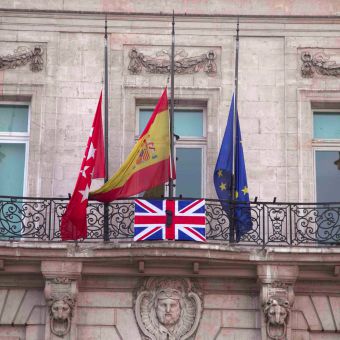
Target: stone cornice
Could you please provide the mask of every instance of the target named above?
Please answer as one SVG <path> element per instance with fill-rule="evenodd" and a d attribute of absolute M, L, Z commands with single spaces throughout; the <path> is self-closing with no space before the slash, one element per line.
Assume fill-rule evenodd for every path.
<path fill-rule="evenodd" d="M 132 243 L 128 242 L 103 244 L 103 242 L 93 243 L 80 243 L 76 244 L 70 243 L 26 242 L 0 242 L 0 259 L 16 259 L 20 258 L 30 260 L 46 259 L 53 260 L 59 260 L 63 259 L 87 262 L 100 259 L 101 262 L 123 259 L 128 259 L 132 261 L 136 261 L 142 259 L 152 259 L 156 258 L 159 260 L 166 257 L 168 259 L 202 260 L 206 262 L 221 262 L 259 264 L 263 263 L 276 262 L 292 264 L 308 264 L 319 263 L 336 265 L 340 265 L 340 247 L 270 247 L 265 249 L 252 247 L 232 246 L 221 244 L 207 243 L 209 244 L 197 244 L 181 242 L 172 242 Z"/>

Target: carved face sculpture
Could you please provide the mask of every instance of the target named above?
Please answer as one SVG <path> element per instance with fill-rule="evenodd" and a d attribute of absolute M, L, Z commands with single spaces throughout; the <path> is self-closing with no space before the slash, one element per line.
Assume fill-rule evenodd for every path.
<path fill-rule="evenodd" d="M 51 307 L 51 312 L 53 319 L 58 320 L 66 320 L 69 318 L 70 318 L 71 311 L 71 307 L 63 300 L 58 300 L 54 302 Z"/>
<path fill-rule="evenodd" d="M 172 326 L 177 323 L 179 319 L 181 314 L 180 294 L 178 291 L 170 289 L 172 290 L 162 290 L 158 293 L 156 301 L 157 301 L 156 306 L 156 314 L 158 319 L 160 323 L 167 327 L 168 326 Z"/>
<path fill-rule="evenodd" d="M 269 323 L 269 324 L 276 325 L 283 325 L 288 315 L 288 309 L 287 311 L 288 303 L 288 302 L 282 303 L 284 304 L 279 304 L 277 300 L 271 300 L 268 305 L 266 312 L 266 316 Z"/>

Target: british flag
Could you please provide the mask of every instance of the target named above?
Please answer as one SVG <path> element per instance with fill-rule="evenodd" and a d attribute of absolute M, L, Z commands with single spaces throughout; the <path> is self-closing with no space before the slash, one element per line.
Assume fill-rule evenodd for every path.
<path fill-rule="evenodd" d="M 181 240 L 206 242 L 205 233 L 205 199 L 193 200 L 143 200 L 135 199 L 135 213 L 134 236 L 134 241 L 155 240 Z"/>

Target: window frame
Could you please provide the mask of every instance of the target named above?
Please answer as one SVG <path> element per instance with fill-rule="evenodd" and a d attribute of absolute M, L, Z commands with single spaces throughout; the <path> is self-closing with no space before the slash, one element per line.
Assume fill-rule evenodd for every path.
<path fill-rule="evenodd" d="M 183 110 L 202 111 L 202 119 L 203 133 L 202 137 L 190 136 L 180 136 L 179 140 L 174 142 L 174 159 L 176 159 L 176 147 L 178 146 L 182 148 L 200 148 L 202 151 L 201 178 L 202 178 L 201 185 L 201 196 L 205 198 L 206 188 L 206 178 L 207 168 L 206 170 L 207 163 L 206 159 L 207 139 L 207 106 L 202 103 L 202 105 L 198 105 L 184 104 L 177 105 L 173 110 Z M 148 110 L 153 111 L 156 100 L 154 105 L 150 104 L 140 104 L 135 106 L 136 110 L 135 115 L 136 119 L 135 124 L 135 142 L 137 141 L 142 131 L 139 131 L 139 116 L 140 110 Z M 168 184 L 165 184 L 165 195 L 168 196 Z M 176 179 L 174 182 L 174 195 L 176 195 Z M 169 110 L 170 113 L 170 107 Z"/>
<path fill-rule="evenodd" d="M 340 109 L 312 109 L 312 156 L 313 172 L 314 196 L 314 201 L 318 203 L 317 196 L 317 188 L 316 165 L 316 151 L 333 151 L 340 152 L 340 139 L 329 138 L 314 138 L 314 114 L 317 113 L 323 113 L 321 112 L 338 114 L 340 117 Z"/>
<path fill-rule="evenodd" d="M 0 143 L 7 144 L 25 144 L 25 155 L 24 166 L 23 187 L 23 196 L 26 196 L 27 192 L 28 174 L 28 170 L 29 148 L 30 130 L 31 126 L 30 124 L 31 120 L 31 103 L 27 102 L 5 101 L 1 101 L 0 106 L 5 105 L 26 106 L 28 107 L 27 118 L 27 132 L 0 132 Z"/>

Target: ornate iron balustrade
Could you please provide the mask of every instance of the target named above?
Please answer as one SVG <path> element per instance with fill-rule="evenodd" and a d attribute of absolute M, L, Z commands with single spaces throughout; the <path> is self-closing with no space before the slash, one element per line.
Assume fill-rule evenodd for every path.
<path fill-rule="evenodd" d="M 253 227 L 251 231 L 244 235 L 238 244 L 243 245 L 252 245 L 264 247 L 271 246 L 313 246 L 326 245 L 331 246 L 340 245 L 340 203 L 315 204 L 255 202 L 250 204 Z M 68 199 L 52 198 L 29 198 L 0 196 L 0 240 L 25 240 L 60 241 L 60 234 L 59 229 L 61 218 L 67 206 Z M 134 222 L 134 204 L 132 199 L 114 201 L 109 206 L 108 212 L 109 228 L 109 236 L 110 240 L 130 241 L 133 236 Z M 230 216 L 223 210 L 219 201 L 206 199 L 206 236 L 209 241 L 216 241 L 229 242 L 231 222 Z M 98 202 L 90 201 L 87 212 L 88 236 L 85 241 L 97 241 L 104 239 L 104 205 Z"/>

